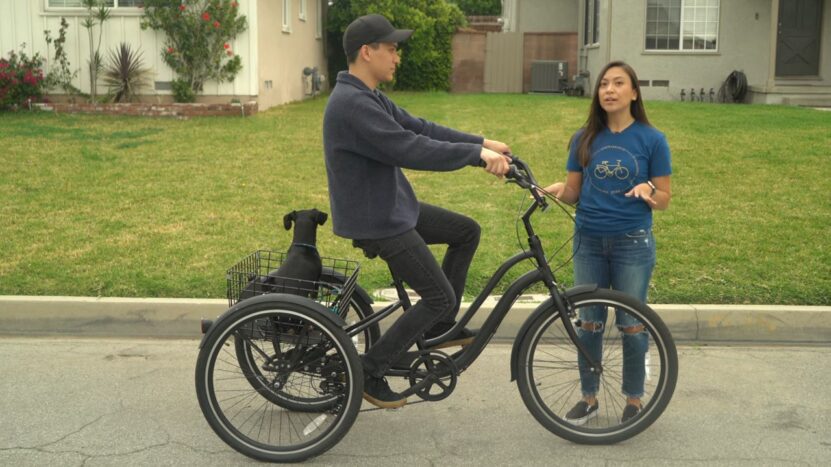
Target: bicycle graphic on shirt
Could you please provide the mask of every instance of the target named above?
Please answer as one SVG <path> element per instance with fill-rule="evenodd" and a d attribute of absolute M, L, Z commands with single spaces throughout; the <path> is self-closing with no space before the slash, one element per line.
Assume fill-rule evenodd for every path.
<path fill-rule="evenodd" d="M 602 161 L 602 163 L 597 165 L 594 171 L 595 177 L 602 180 L 613 176 L 620 180 L 626 180 L 629 176 L 629 171 L 626 167 L 621 165 L 621 161 L 619 158 L 616 165 L 609 166 L 609 161 Z"/>

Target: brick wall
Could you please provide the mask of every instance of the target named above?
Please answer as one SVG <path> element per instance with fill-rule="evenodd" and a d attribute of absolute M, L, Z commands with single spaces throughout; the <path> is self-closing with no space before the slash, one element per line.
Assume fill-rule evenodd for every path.
<path fill-rule="evenodd" d="M 147 103 L 124 103 L 100 104 L 78 103 L 54 103 L 37 105 L 41 110 L 59 113 L 78 113 L 156 117 L 163 117 L 184 118 L 210 116 L 247 116 L 256 114 L 259 106 L 255 100 L 244 104 L 211 104 L 201 103 L 187 104 L 175 103 L 171 104 Z"/>

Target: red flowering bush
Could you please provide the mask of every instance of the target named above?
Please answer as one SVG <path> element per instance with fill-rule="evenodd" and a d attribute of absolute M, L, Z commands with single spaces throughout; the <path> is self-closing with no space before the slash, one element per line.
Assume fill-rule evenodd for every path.
<path fill-rule="evenodd" d="M 43 100 L 44 73 L 42 69 L 43 61 L 37 52 L 33 57 L 29 57 L 22 51 L 18 53 L 11 51 L 8 58 L 0 58 L 0 109 L 13 108 L 26 105 L 28 101 L 39 102 Z"/>
<path fill-rule="evenodd" d="M 141 27 L 145 29 L 162 30 L 166 35 L 166 41 L 162 51 L 162 59 L 179 77 L 173 82 L 174 98 L 181 103 L 195 100 L 195 94 L 201 91 L 206 81 L 232 81 L 242 68 L 241 58 L 230 49 L 229 43 L 248 28 L 245 16 L 239 16 L 239 5 L 236 1 L 220 0 L 145 0 Z"/>

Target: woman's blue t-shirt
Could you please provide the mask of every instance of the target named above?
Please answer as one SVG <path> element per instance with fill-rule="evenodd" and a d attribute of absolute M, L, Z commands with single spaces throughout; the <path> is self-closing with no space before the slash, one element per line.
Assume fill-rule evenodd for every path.
<path fill-rule="evenodd" d="M 598 235 L 619 234 L 652 227 L 652 209 L 641 199 L 625 196 L 633 187 L 655 177 L 671 175 L 671 159 L 669 147 L 665 136 L 655 128 L 637 121 L 619 133 L 613 133 L 607 127 L 596 136 L 591 147 L 591 159 L 587 167 L 581 168 L 577 154 L 578 140 L 582 130 L 573 137 L 566 169 L 572 172 L 582 172 L 582 185 L 576 219 L 577 227 L 582 233 Z"/>

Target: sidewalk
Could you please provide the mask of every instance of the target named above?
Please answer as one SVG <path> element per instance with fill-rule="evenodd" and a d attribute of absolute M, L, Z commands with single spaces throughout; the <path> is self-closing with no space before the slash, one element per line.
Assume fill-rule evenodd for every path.
<path fill-rule="evenodd" d="M 213 319 L 228 308 L 228 300 L 212 299 L 174 299 L 0 296 L 0 335 L 56 336 L 102 336 L 156 338 L 194 338 L 200 336 L 199 321 L 203 318 Z M 662 316 L 677 341 L 694 343 L 831 344 L 831 306 L 725 305 L 656 305 L 650 305 Z M 498 341 L 510 341 L 539 303 L 518 301 L 502 323 L 494 338 Z M 479 327 L 495 302 L 490 298 L 472 321 L 472 327 Z M 372 305 L 377 309 L 384 306 L 386 302 L 377 302 Z M 469 304 L 463 304 L 462 309 L 466 309 Z"/>

